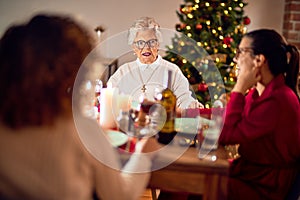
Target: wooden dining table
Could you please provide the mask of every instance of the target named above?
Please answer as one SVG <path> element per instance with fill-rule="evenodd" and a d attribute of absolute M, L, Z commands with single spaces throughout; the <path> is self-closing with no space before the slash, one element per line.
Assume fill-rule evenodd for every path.
<path fill-rule="evenodd" d="M 229 167 L 228 155 L 224 147 L 219 146 L 217 150 L 212 151 L 205 157 L 201 160 L 198 156 L 199 149 L 194 147 L 190 147 L 176 160 L 167 166 L 152 172 L 148 187 L 153 191 L 158 190 L 156 189 L 172 192 L 201 195 L 203 200 L 224 200 L 227 196 L 227 186 Z M 160 162 L 161 157 L 155 162 Z"/>
<path fill-rule="evenodd" d="M 229 173 L 229 164 L 230 166 L 229 157 L 230 159 L 229 153 L 224 147 L 219 145 L 217 149 L 209 151 L 209 152 L 206 156 L 199 158 L 199 148 L 194 146 L 185 148 L 184 152 L 170 162 L 170 160 L 166 161 L 164 155 L 160 155 L 155 158 L 154 165 L 163 166 L 152 170 L 150 179 L 147 187 L 152 190 L 152 198 L 156 200 L 156 194 L 153 193 L 157 190 L 187 194 L 200 195 L 202 200 L 223 200 L 227 198 L 227 185 Z M 194 118 L 199 115 L 203 118 L 210 119 L 212 111 L 207 109 L 203 110 L 195 109 L 189 109 L 184 112 L 183 118 Z M 178 134 L 174 139 L 173 145 L 166 145 L 170 147 L 169 152 L 173 152 L 173 148 L 180 151 L 181 148 L 178 141 L 183 137 L 184 139 L 187 135 L 190 140 L 195 137 L 195 132 L 192 135 Z M 135 141 L 131 141 L 122 146 L 121 148 L 128 152 L 134 152 Z M 219 109 L 212 112 L 216 115 L 222 115 L 223 111 Z M 185 121 L 178 121 L 183 124 L 183 129 L 186 129 Z"/>

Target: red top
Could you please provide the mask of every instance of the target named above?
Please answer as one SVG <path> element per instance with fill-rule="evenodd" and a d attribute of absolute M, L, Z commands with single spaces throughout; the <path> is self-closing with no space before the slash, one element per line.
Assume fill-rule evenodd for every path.
<path fill-rule="evenodd" d="M 285 85 L 284 81 L 284 77 L 281 75 L 271 80 L 260 97 L 256 89 L 251 90 L 246 97 L 240 93 L 232 92 L 230 101 L 227 106 L 225 121 L 224 126 L 219 139 L 220 144 L 240 144 L 239 151 L 241 157 L 233 162 L 231 168 L 231 176 L 229 189 L 232 188 L 232 191 L 229 191 L 229 195 L 243 195 L 241 199 L 252 199 L 256 198 L 271 199 L 284 199 L 293 181 L 296 171 L 295 162 L 300 160 L 300 107 L 298 98 L 290 88 Z"/>

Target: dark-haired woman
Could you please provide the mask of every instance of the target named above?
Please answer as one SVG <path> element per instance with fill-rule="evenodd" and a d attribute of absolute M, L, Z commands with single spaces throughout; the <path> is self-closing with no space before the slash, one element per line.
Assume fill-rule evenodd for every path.
<path fill-rule="evenodd" d="M 239 45 L 235 59 L 238 67 L 240 69 L 237 82 L 231 94 L 230 102 L 228 103 L 224 126 L 219 139 L 220 144 L 240 144 L 239 149 L 240 158 L 233 161 L 230 172 L 229 189 L 229 199 L 284 199 L 286 196 L 294 180 L 298 169 L 297 163 L 300 158 L 300 111 L 299 98 L 297 95 L 297 78 L 299 71 L 299 53 L 296 47 L 285 42 L 281 35 L 273 30 L 261 29 L 246 34 Z"/>

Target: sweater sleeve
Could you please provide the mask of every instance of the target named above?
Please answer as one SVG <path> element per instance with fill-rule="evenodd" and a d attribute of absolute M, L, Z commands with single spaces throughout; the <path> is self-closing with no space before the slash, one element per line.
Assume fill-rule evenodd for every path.
<path fill-rule="evenodd" d="M 92 172 L 92 177 L 94 188 L 100 198 L 101 199 L 106 200 L 132 199 L 133 200 L 138 199 L 145 189 L 148 183 L 152 164 L 151 160 L 147 155 L 136 153 L 132 154 L 126 165 L 122 168 L 121 161 L 121 157 L 117 150 L 111 144 L 97 123 L 93 120 L 80 115 L 78 115 L 75 119 L 77 131 L 80 133 L 80 138 L 86 149 L 89 153 L 87 155 L 91 164 Z"/>
<path fill-rule="evenodd" d="M 261 137 L 272 132 L 276 126 L 279 114 L 276 108 L 277 104 L 275 98 L 266 98 L 262 101 L 252 102 L 250 107 L 246 105 L 246 97 L 240 93 L 232 92 L 230 100 L 227 106 L 224 125 L 220 135 L 219 142 L 222 144 L 234 144 L 252 141 L 259 137 Z"/>
<path fill-rule="evenodd" d="M 99 170 L 99 166 L 97 167 L 96 174 L 96 190 L 100 197 L 105 200 L 112 200 L 127 199 L 138 200 L 144 191 L 147 186 L 150 176 L 151 164 L 151 160 L 145 156 L 137 154 L 133 154 L 130 159 L 121 171 L 112 168 L 107 166 L 103 166 L 102 170 Z"/>

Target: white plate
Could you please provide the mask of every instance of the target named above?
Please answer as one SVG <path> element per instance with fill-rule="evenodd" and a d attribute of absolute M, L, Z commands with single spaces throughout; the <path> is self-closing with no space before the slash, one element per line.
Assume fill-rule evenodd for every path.
<path fill-rule="evenodd" d="M 107 130 L 109 131 L 106 131 L 108 137 L 111 143 L 114 147 L 116 147 L 120 146 L 124 144 L 128 141 L 128 136 L 125 134 L 119 131 L 111 130 Z"/>

